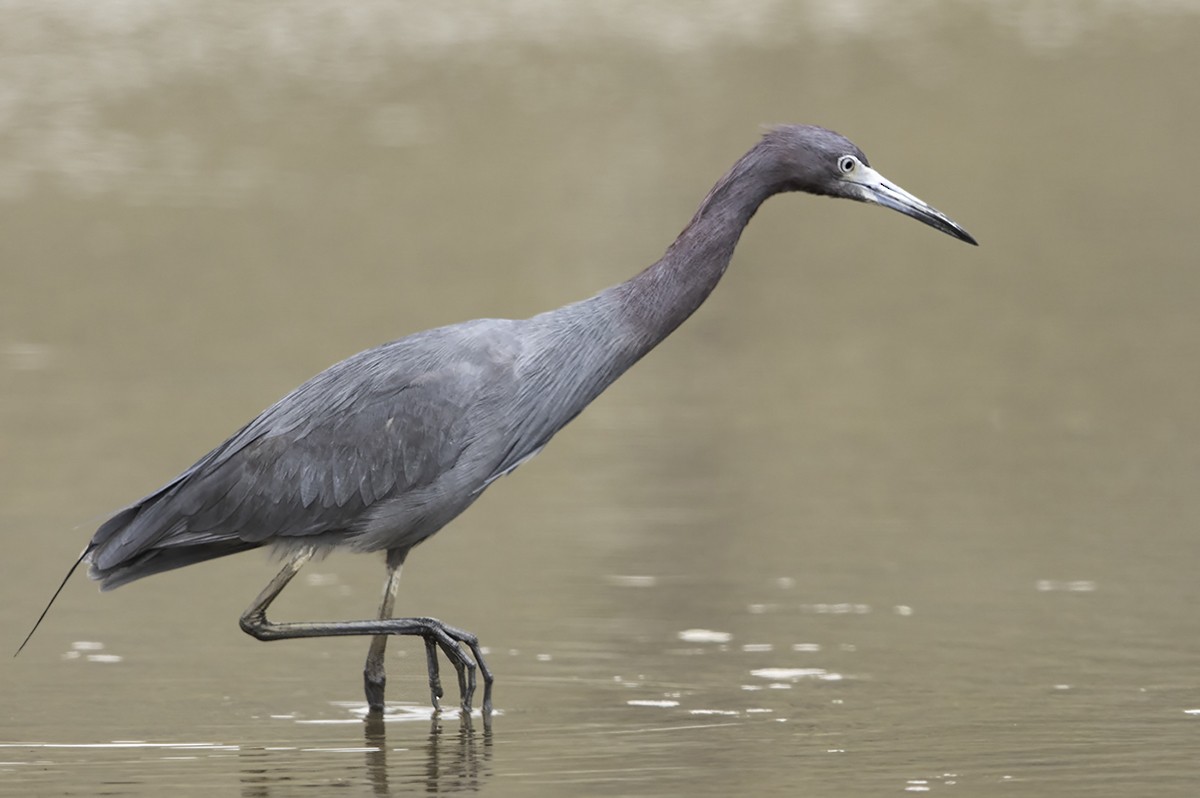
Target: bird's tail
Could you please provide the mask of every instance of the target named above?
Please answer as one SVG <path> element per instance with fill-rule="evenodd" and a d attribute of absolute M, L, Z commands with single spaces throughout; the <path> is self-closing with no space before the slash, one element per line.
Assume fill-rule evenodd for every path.
<path fill-rule="evenodd" d="M 89 577 L 100 582 L 102 590 L 108 590 L 149 575 L 259 547 L 263 543 L 246 541 L 236 537 L 206 536 L 195 536 L 184 538 L 166 536 L 129 557 L 117 561 L 104 568 L 96 562 L 107 545 L 119 537 L 119 533 L 133 523 L 144 506 L 164 493 L 165 489 L 115 514 L 102 525 L 88 545 L 74 562 L 14 655 L 19 655 L 39 627 L 74 572 L 85 561 L 89 563 Z"/>
<path fill-rule="evenodd" d="M 100 568 L 93 562 L 88 571 L 89 578 L 100 582 L 101 590 L 106 591 L 147 576 L 162 572 L 260 547 L 262 543 L 242 540 L 238 538 L 225 538 L 203 543 L 184 546 L 152 547 L 142 551 L 133 557 L 108 568 Z"/>
<path fill-rule="evenodd" d="M 179 515 L 174 504 L 163 502 L 176 496 L 180 486 L 187 478 L 189 471 L 164 487 L 116 513 L 98 528 L 85 555 L 90 566 L 88 576 L 101 583 L 101 589 L 106 591 L 153 574 L 260 547 L 262 541 L 247 541 L 235 535 L 213 531 L 197 532 L 189 529 L 185 518 Z"/>

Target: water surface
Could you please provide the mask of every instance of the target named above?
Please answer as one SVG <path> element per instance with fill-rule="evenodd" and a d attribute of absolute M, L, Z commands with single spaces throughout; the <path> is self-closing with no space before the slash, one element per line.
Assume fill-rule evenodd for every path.
<path fill-rule="evenodd" d="M 77 574 L 28 648 L 0 674 L 0 792 L 8 794 L 391 794 L 472 791 L 501 795 L 875 795 L 908 791 L 1039 795 L 1194 794 L 1200 711 L 1197 557 L 1200 361 L 1194 141 L 1200 10 L 1194 3 L 762 3 L 523 3 L 445 8 L 420 4 L 11 3 L 0 37 L 0 529 L 5 550 L 0 636 L 15 648 L 73 558 L 105 514 L 155 488 L 299 382 L 353 351 L 434 325 L 483 316 L 526 316 L 591 294 L 655 260 L 714 181 L 770 122 L 815 121 L 851 135 L 882 172 L 952 215 L 981 240 L 978 251 L 881 210 L 796 196 L 773 199 L 753 220 L 724 283 L 700 312 L 530 462 L 409 559 L 398 607 L 475 630 L 489 648 L 499 713 L 488 723 L 429 716 L 420 645 L 403 640 L 389 660 L 392 712 L 382 727 L 361 721 L 362 640 L 253 642 L 235 620 L 276 567 L 256 552 L 149 579 L 103 596 Z M 279 619 L 369 618 L 384 580 L 381 560 L 340 554 L 308 567 L 274 610 Z"/>

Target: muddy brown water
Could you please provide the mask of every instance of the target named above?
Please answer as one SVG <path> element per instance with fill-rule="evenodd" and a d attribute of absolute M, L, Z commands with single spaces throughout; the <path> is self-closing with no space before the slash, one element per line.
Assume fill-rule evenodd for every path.
<path fill-rule="evenodd" d="M 389 659 L 389 721 L 369 727 L 360 719 L 363 640 L 255 643 L 235 621 L 275 568 L 256 552 L 148 579 L 102 596 L 78 573 L 22 656 L 0 665 L 0 794 L 369 795 L 471 791 L 495 795 L 1193 795 L 1200 775 L 1200 636 L 1196 621 L 1200 456 L 1200 236 L 1196 207 L 1200 9 L 1193 3 L 523 3 L 445 8 L 423 4 L 10 4 L 0 37 L 0 535 L 4 548 L 0 635 L 14 650 L 69 564 L 105 514 L 155 488 L 300 381 L 354 351 L 434 325 L 483 316 L 524 316 L 589 295 L 656 260 L 711 184 L 770 122 L 815 121 L 850 135 L 886 175 L 951 214 L 981 240 L 976 250 L 882 210 L 791 195 L 770 201 L 752 222 L 724 282 L 700 312 L 532 460 L 409 559 L 398 607 L 478 632 L 498 677 L 492 723 L 429 716 L 420 645 L 404 640 Z M 281 620 L 368 617 L 384 575 L 377 557 L 337 555 L 308 567 L 274 612 Z"/>

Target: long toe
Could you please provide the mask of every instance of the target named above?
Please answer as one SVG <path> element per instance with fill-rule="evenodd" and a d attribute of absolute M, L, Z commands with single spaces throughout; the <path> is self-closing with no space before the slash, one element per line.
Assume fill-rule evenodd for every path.
<path fill-rule="evenodd" d="M 484 716 L 489 716 L 493 713 L 492 696 L 492 679 L 485 679 L 483 695 L 483 700 L 481 710 Z"/>
<path fill-rule="evenodd" d="M 434 638 L 427 636 L 424 638 L 427 660 L 427 668 L 431 698 L 431 703 L 435 712 L 441 712 L 440 700 L 444 695 L 444 691 L 440 682 L 439 664 L 437 658 L 437 644 Z"/>
<path fill-rule="evenodd" d="M 462 711 L 465 717 L 471 714 L 472 701 L 476 686 L 476 667 L 474 663 L 467 661 L 464 668 L 466 675 L 466 683 L 462 687 Z"/>

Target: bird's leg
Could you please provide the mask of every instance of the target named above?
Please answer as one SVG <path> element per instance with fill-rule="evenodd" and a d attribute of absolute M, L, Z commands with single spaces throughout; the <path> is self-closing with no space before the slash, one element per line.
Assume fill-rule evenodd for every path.
<path fill-rule="evenodd" d="M 422 637 L 426 642 L 428 657 L 433 646 L 440 647 L 458 672 L 464 714 L 469 714 L 476 683 L 475 672 L 477 664 L 484 681 L 483 712 L 488 715 L 492 710 L 491 689 L 494 678 L 483 658 L 476 636 L 432 618 L 392 618 L 362 621 L 305 622 L 277 623 L 266 620 L 266 610 L 303 565 L 315 555 L 313 547 L 304 547 L 297 550 L 241 617 L 240 624 L 243 630 L 257 639 L 267 641 L 272 640 L 330 636 L 405 635 Z M 439 689 L 435 656 L 431 656 L 430 676 L 431 690 Z M 469 658 L 459 645 L 465 646 L 472 653 Z"/>
<path fill-rule="evenodd" d="M 364 684 L 368 707 L 371 712 L 382 712 L 384 708 L 384 693 L 386 682 L 384 659 L 388 635 L 379 634 L 372 639 L 364 670 Z M 381 621 L 392 618 L 403 564 L 408 550 L 389 550 L 387 556 L 388 575 L 378 616 Z M 445 695 L 440 683 L 436 651 L 436 641 L 427 637 L 425 641 L 431 698 L 431 702 L 435 711 L 440 711 L 440 699 Z"/>
<path fill-rule="evenodd" d="M 265 611 L 295 575 L 314 555 L 315 549 L 309 545 L 297 549 L 285 563 L 282 569 L 260 593 L 240 618 L 240 627 L 251 636 L 260 637 L 256 631 L 271 625 L 266 619 Z"/>
<path fill-rule="evenodd" d="M 377 635 L 372 638 L 364 669 L 364 686 L 369 712 L 378 714 L 383 711 L 386 680 L 384 661 L 387 639 L 387 635 Z M 389 551 L 387 555 L 387 566 L 388 574 L 378 615 L 379 620 L 390 619 L 393 614 L 395 601 L 399 585 L 401 570 L 406 552 Z M 437 708 L 437 697 L 435 696 L 433 705 Z"/>

